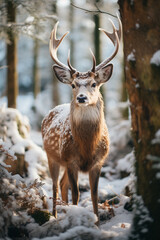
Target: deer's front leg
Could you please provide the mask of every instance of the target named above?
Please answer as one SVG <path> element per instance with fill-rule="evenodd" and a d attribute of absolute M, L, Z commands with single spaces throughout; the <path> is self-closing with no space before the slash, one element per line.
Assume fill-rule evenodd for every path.
<path fill-rule="evenodd" d="M 72 195 L 72 203 L 75 205 L 77 205 L 79 200 L 79 196 L 78 181 L 78 172 L 74 167 L 73 165 L 72 167 L 70 167 L 67 169 L 69 182 L 71 187 Z"/>
<path fill-rule="evenodd" d="M 89 179 L 90 183 L 91 195 L 93 207 L 94 212 L 97 216 L 98 218 L 98 186 L 99 178 L 101 170 L 101 167 L 98 166 L 94 168 L 89 171 Z"/>
<path fill-rule="evenodd" d="M 58 198 L 58 193 L 59 181 L 58 183 L 59 171 L 60 167 L 59 164 L 55 163 L 56 162 L 49 161 L 49 165 L 50 173 L 52 178 L 53 184 L 53 217 L 54 215 L 56 219 L 57 217 L 56 202 Z"/>
<path fill-rule="evenodd" d="M 65 170 L 65 171 L 62 178 L 60 182 L 61 191 L 62 199 L 64 202 L 68 203 L 68 195 L 69 183 L 67 170 Z"/>

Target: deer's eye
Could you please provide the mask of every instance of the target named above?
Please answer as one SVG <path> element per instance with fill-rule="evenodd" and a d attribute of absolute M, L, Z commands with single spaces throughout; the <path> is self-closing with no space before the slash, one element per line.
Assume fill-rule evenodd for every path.
<path fill-rule="evenodd" d="M 72 87 L 73 90 L 75 87 L 75 85 L 74 84 L 71 85 Z"/>
<path fill-rule="evenodd" d="M 94 88 L 96 87 L 96 83 L 94 83 L 90 86 Z"/>

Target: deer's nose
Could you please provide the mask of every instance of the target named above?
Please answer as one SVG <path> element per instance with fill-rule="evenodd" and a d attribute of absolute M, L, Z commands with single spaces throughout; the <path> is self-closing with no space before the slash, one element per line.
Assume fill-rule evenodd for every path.
<path fill-rule="evenodd" d="M 81 94 L 77 96 L 77 99 L 78 103 L 86 103 L 84 102 L 88 99 L 87 98 L 85 95 Z"/>

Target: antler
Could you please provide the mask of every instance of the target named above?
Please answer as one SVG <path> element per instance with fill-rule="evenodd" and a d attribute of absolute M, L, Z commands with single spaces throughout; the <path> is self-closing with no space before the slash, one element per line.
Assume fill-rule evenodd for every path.
<path fill-rule="evenodd" d="M 57 53 L 58 48 L 60 45 L 62 41 L 69 32 L 67 32 L 60 38 L 62 39 L 57 39 L 56 36 L 57 27 L 59 22 L 58 21 L 55 25 L 54 29 L 52 30 L 50 38 L 49 47 L 50 54 L 54 62 L 61 67 L 67 70 L 70 70 L 72 74 L 76 72 L 76 69 L 73 68 L 70 63 L 70 50 L 69 52 L 67 62 L 68 62 L 68 66 L 67 66 L 58 60 Z"/>
<path fill-rule="evenodd" d="M 119 29 L 116 29 L 116 28 L 112 21 L 109 19 L 112 25 L 113 29 L 113 33 L 109 33 L 107 32 L 103 29 L 99 28 L 99 30 L 105 33 L 110 39 L 114 45 L 115 46 L 116 46 L 114 51 L 112 55 L 108 58 L 95 67 L 95 57 L 92 52 L 93 62 L 93 66 L 91 71 L 94 72 L 100 70 L 102 68 L 114 58 L 118 51 L 119 47 L 119 43 L 121 36 L 122 29 L 122 25 L 120 20 L 118 16 L 117 14 L 117 16 L 119 24 Z"/>
<path fill-rule="evenodd" d="M 116 29 L 116 28 L 112 21 L 109 19 L 112 25 L 113 29 L 113 33 L 110 33 L 106 31 L 103 29 L 99 28 L 99 30 L 105 33 L 110 39 L 114 45 L 115 46 L 116 46 L 114 51 L 112 55 L 108 58 L 96 66 L 96 61 L 95 57 L 93 53 L 90 48 L 93 61 L 93 66 L 91 70 L 91 72 L 96 73 L 94 72 L 98 71 L 106 65 L 114 58 L 118 51 L 119 47 L 119 43 L 121 36 L 122 29 L 122 25 L 118 15 L 117 16 L 119 24 L 119 29 Z M 57 27 L 59 22 L 58 21 L 55 25 L 55 26 L 51 33 L 50 41 L 49 46 L 50 54 L 55 63 L 61 67 L 65 69 L 70 71 L 72 75 L 77 72 L 77 70 L 71 66 L 70 59 L 70 51 L 69 51 L 67 60 L 68 66 L 67 66 L 59 61 L 57 55 L 57 51 L 62 41 L 69 32 L 67 32 L 60 38 L 62 39 L 57 39 L 56 36 Z"/>
<path fill-rule="evenodd" d="M 95 72 L 96 64 L 96 60 L 94 55 L 91 49 L 90 50 L 92 57 L 93 61 L 93 65 L 91 71 L 92 72 L 94 73 Z"/>

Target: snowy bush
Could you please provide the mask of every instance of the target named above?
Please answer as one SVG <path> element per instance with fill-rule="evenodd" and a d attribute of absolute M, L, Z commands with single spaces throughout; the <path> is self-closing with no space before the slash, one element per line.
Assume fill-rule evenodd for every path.
<path fill-rule="evenodd" d="M 0 159 L 1 164 L 7 164 L 12 166 L 8 170 L 14 174 L 21 174 L 21 176 L 27 176 L 29 180 L 44 178 L 44 176 L 47 172 L 48 167 L 47 163 L 47 159 L 45 154 L 43 150 L 34 143 L 30 138 L 30 127 L 28 119 L 24 116 L 21 115 L 19 111 L 15 109 L 2 107 L 0 110 L 0 139 L 5 143 L 5 147 L 17 157 L 17 158 L 14 162 L 10 160 L 7 156 L 2 153 L 1 152 Z"/>
<path fill-rule="evenodd" d="M 49 214 L 42 211 L 47 208 L 46 200 L 43 191 L 42 186 L 43 184 L 36 179 L 43 179 L 47 172 L 48 167 L 45 155 L 41 148 L 34 144 L 30 138 L 29 130 L 30 130 L 28 119 L 20 114 L 18 110 L 9 108 L 2 107 L 0 110 L 0 237 L 4 237 L 12 235 L 21 237 L 27 234 L 26 225 L 28 223 L 34 222 L 34 220 L 40 224 L 44 223 L 45 221 L 49 220 Z M 22 178 L 21 176 L 25 177 L 27 178 Z"/>
<path fill-rule="evenodd" d="M 14 228 L 18 231 L 16 234 L 21 234 L 25 228 L 26 224 L 29 223 L 34 222 L 34 219 L 31 217 L 35 211 L 46 208 L 46 204 L 45 197 L 41 188 L 42 184 L 36 180 L 31 184 L 27 184 L 18 174 L 13 176 L 5 169 L 0 165 L 0 237 L 5 237 L 10 235 Z"/>

